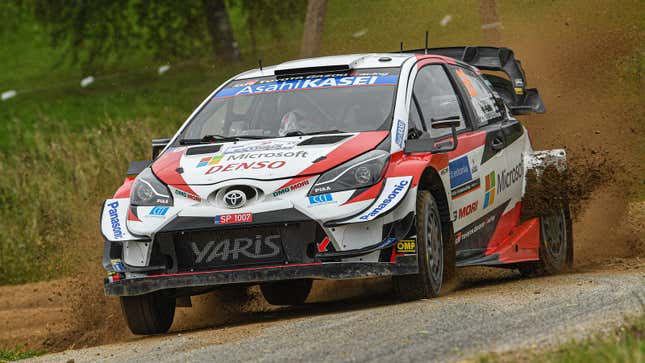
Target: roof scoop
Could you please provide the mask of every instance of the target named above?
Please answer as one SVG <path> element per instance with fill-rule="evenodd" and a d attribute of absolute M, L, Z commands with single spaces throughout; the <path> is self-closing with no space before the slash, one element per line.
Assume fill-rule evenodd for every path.
<path fill-rule="evenodd" d="M 344 64 L 332 64 L 320 66 L 320 64 L 325 62 L 320 59 L 314 59 L 295 62 L 287 62 L 277 65 L 274 72 L 277 78 L 297 77 L 302 76 L 319 75 L 339 73 L 349 73 L 351 70 L 356 68 L 358 64 L 362 61 L 364 57 L 357 57 L 347 59 L 348 63 Z"/>

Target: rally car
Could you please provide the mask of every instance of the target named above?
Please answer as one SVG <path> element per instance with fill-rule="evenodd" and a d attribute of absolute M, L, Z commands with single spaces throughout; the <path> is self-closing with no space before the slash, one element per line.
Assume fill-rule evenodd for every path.
<path fill-rule="evenodd" d="M 176 306 L 190 306 L 190 297 L 227 285 L 258 285 L 269 304 L 296 305 L 306 301 L 314 279 L 348 279 L 392 276 L 395 293 L 404 300 L 436 297 L 457 266 L 485 265 L 518 268 L 523 274 L 560 272 L 572 262 L 571 226 L 566 198 L 554 199 L 554 207 L 527 214 L 525 191 L 538 182 L 545 168 L 567 170 L 564 150 L 533 151 L 527 130 L 513 115 L 545 112 L 538 90 L 527 88 L 524 71 L 510 49 L 487 47 L 453 47 L 373 54 L 342 55 L 292 61 L 245 72 L 230 79 L 208 96 L 172 138 L 153 140 L 153 161 L 131 162 L 124 184 L 103 205 L 100 228 L 105 239 L 103 265 L 109 274 L 104 283 L 106 295 L 119 296 L 130 330 L 138 334 L 163 333 L 171 326 Z"/>

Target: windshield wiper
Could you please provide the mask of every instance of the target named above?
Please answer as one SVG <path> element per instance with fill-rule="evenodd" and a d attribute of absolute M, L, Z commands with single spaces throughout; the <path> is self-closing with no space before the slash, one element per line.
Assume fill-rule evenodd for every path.
<path fill-rule="evenodd" d="M 325 134 L 342 133 L 346 133 L 346 131 L 335 129 L 331 130 L 313 132 L 310 132 L 306 133 L 302 131 L 298 130 L 289 132 L 288 133 L 284 135 L 284 137 L 299 136 L 312 135 Z"/>
<path fill-rule="evenodd" d="M 245 136 L 226 136 L 214 134 L 204 136 L 200 139 L 182 139 L 178 141 L 182 145 L 191 145 L 207 143 L 220 142 L 230 142 L 239 141 L 243 139 L 263 139 L 267 137 L 263 136 L 251 136 L 253 135 Z"/>

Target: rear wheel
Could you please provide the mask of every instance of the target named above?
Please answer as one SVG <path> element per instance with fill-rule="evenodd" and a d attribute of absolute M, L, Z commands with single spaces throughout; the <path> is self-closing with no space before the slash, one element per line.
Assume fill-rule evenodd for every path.
<path fill-rule="evenodd" d="M 172 324 L 174 318 L 176 303 L 175 297 L 169 295 L 163 292 L 156 292 L 138 296 L 124 296 L 120 298 L 122 310 L 126 319 L 129 328 L 135 334 L 158 334 L 167 332 Z"/>
<path fill-rule="evenodd" d="M 565 207 L 550 214 L 540 217 L 540 236 L 539 261 L 535 262 L 520 264 L 518 268 L 520 272 L 523 276 L 530 276 L 554 274 L 560 273 L 564 271 L 572 265 L 573 249 L 571 222 L 568 208 Z"/>
<path fill-rule="evenodd" d="M 419 268 L 419 274 L 398 276 L 393 277 L 395 291 L 402 300 L 412 300 L 435 297 L 439 295 L 443 282 L 450 276 L 454 266 L 454 257 L 449 256 L 450 253 L 454 254 L 454 249 L 448 246 L 450 239 L 444 237 L 438 206 L 430 191 L 419 191 L 417 197 L 416 215 L 417 247 L 417 252 Z"/>
<path fill-rule="evenodd" d="M 312 285 L 312 280 L 289 280 L 285 281 L 274 282 L 261 284 L 260 287 L 262 293 L 265 299 L 272 305 L 300 305 L 304 303 L 309 295 Z"/>

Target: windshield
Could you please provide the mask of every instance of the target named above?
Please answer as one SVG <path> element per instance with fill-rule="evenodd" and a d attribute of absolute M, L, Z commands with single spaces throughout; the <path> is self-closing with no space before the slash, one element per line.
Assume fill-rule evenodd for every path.
<path fill-rule="evenodd" d="M 218 139 L 252 137 L 261 138 L 291 136 L 328 131 L 337 132 L 350 132 L 389 129 L 395 90 L 398 78 L 398 68 L 383 68 L 358 70 L 345 74 L 318 75 L 277 79 L 273 76 L 231 82 L 215 94 L 209 102 L 199 111 L 182 132 L 177 140 L 200 140 L 209 141 Z"/>

